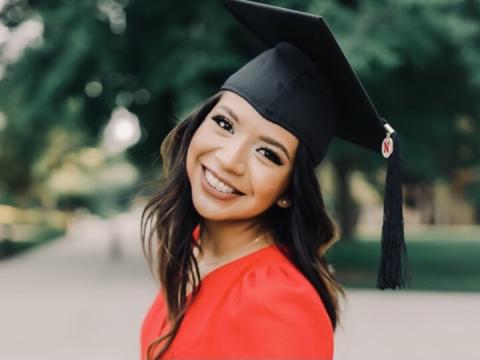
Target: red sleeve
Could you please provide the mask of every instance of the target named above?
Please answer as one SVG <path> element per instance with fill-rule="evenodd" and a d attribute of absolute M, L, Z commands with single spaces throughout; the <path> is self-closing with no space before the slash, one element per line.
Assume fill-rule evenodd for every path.
<path fill-rule="evenodd" d="M 216 345 L 219 353 L 232 358 L 287 358 L 333 360 L 333 331 L 329 317 L 319 296 L 314 288 L 302 274 L 295 269 L 282 264 L 268 264 L 254 269 L 244 274 L 237 287 L 232 293 L 228 306 L 222 312 L 221 340 Z"/>

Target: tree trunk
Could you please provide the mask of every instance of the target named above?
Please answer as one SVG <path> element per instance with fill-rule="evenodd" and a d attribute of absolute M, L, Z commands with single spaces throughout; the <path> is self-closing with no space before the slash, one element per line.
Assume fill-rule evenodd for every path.
<path fill-rule="evenodd" d="M 341 236 L 342 240 L 352 240 L 355 232 L 355 228 L 359 217 L 359 206 L 352 197 L 351 190 L 349 184 L 349 178 L 350 170 L 347 161 L 342 161 L 334 163 L 336 170 L 338 182 L 337 183 L 337 188 L 336 211 L 338 215 L 338 219 L 341 230 Z"/>

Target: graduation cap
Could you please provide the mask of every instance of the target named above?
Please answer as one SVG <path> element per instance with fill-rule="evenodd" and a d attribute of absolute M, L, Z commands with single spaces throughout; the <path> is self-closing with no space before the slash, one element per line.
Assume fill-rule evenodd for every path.
<path fill-rule="evenodd" d="M 243 0 L 224 0 L 224 4 L 240 24 L 247 36 L 255 57 L 228 78 L 220 89 L 232 91 L 246 100 L 265 118 L 287 129 L 306 145 L 315 165 L 319 164 L 326 154 L 330 140 L 337 137 L 381 154 L 388 159 L 381 244 L 382 248 L 377 280 L 377 288 L 405 288 L 407 279 L 406 268 L 407 255 L 403 227 L 403 200 L 400 175 L 400 153 L 398 133 L 378 113 L 360 81 L 342 51 L 327 23 L 321 16 L 266 4 Z"/>

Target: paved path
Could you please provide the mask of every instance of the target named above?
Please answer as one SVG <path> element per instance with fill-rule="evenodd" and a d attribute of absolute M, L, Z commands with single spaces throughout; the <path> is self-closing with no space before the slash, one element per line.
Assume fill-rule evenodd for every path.
<path fill-rule="evenodd" d="M 36 249 L 31 253 L 0 263 L 0 360 L 57 359 L 81 360 L 139 359 L 139 333 L 144 314 L 154 296 L 155 284 L 141 252 L 136 212 L 135 216 L 122 215 L 107 223 L 92 216 L 76 223 L 66 237 Z M 118 253 L 112 245 L 112 235 L 117 234 L 124 257 L 111 256 Z"/>
<path fill-rule="evenodd" d="M 479 336 L 480 332 L 480 294 L 446 293 L 399 291 L 393 292 L 349 290 L 344 306 L 344 325 L 339 327 L 336 333 L 335 360 L 458 360 L 480 360 Z"/>
<path fill-rule="evenodd" d="M 0 359 L 97 360 L 130 360 L 139 358 L 139 334 L 143 317 L 155 294 L 155 284 L 141 252 L 139 237 L 139 210 L 106 222 L 93 217 L 86 217 L 73 225 L 66 237 L 23 255 L 0 263 Z M 480 295 L 403 292 L 361 291 L 349 290 L 344 308 L 344 327 L 340 326 L 336 333 L 336 360 L 458 359 L 480 359 L 480 351 L 476 341 L 480 327 Z M 112 246 L 112 237 L 116 237 L 120 247 Z"/>

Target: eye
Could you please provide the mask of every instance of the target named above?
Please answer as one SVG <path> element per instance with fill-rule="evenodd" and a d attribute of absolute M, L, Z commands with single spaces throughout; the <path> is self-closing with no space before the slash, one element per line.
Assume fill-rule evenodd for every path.
<path fill-rule="evenodd" d="M 218 115 L 212 117 L 212 120 L 216 122 L 220 127 L 232 133 L 233 133 L 233 126 L 231 122 L 227 120 L 224 116 Z"/>
<path fill-rule="evenodd" d="M 283 165 L 283 163 L 280 158 L 275 151 L 268 148 L 268 147 L 263 146 L 258 149 L 258 150 L 261 154 L 268 158 L 269 160 L 278 165 Z M 228 119 L 221 115 L 217 115 L 212 117 L 212 120 L 216 122 L 218 126 L 228 131 L 233 134 L 233 125 Z"/>
<path fill-rule="evenodd" d="M 280 158 L 276 153 L 276 152 L 266 147 L 262 147 L 258 150 L 259 152 L 263 151 L 266 157 L 276 164 L 279 165 L 283 165 L 283 163 L 280 159 Z"/>

